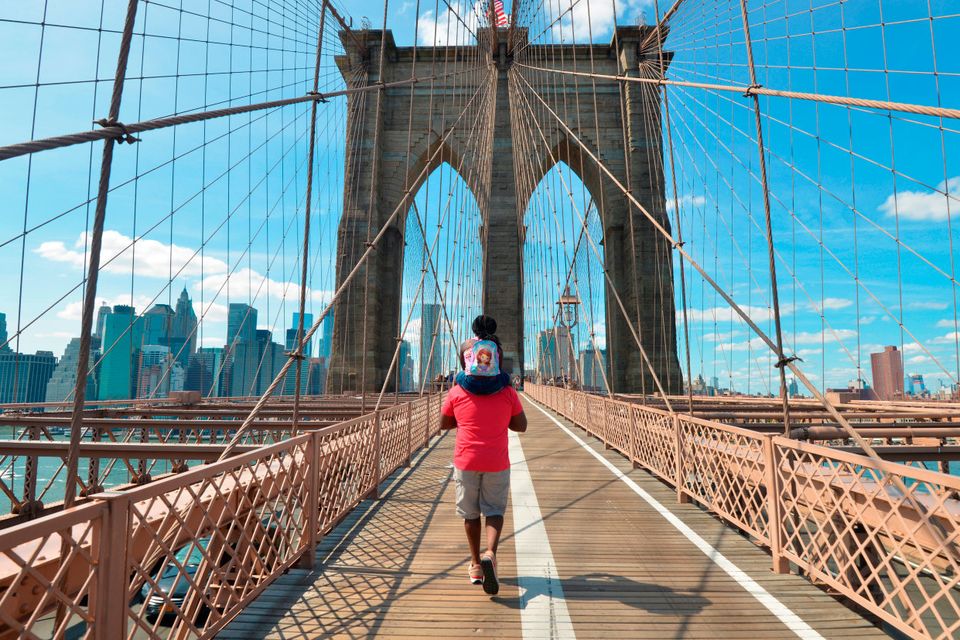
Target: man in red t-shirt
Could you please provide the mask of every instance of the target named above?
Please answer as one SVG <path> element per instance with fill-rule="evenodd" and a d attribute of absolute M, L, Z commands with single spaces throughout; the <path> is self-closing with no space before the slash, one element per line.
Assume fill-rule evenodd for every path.
<path fill-rule="evenodd" d="M 499 376 L 499 356 L 493 362 L 495 373 L 483 377 L 468 375 L 469 366 L 464 364 L 465 371 L 457 375 L 457 384 L 447 395 L 442 407 L 441 429 L 457 429 L 454 455 L 457 513 L 463 518 L 471 556 L 469 575 L 472 584 L 482 584 L 485 592 L 492 595 L 498 592 L 499 584 L 496 574 L 496 553 L 509 494 L 510 480 L 510 463 L 508 453 L 508 429 L 517 432 L 526 432 L 527 421 L 517 392 L 507 382 L 497 385 L 494 376 Z M 479 341 L 499 342 L 494 334 L 496 322 L 488 316 L 480 316 L 474 321 L 473 328 Z M 487 551 L 480 555 L 481 515 L 486 518 Z M 476 345 L 478 341 L 468 340 L 461 346 L 461 360 Z M 484 372 L 491 370 L 484 359 Z"/>

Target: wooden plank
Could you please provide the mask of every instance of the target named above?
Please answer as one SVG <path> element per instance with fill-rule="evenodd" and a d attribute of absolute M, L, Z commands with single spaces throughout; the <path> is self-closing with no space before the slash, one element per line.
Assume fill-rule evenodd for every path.
<path fill-rule="evenodd" d="M 502 587 L 499 596 L 489 597 L 466 580 L 468 556 L 461 521 L 455 516 L 451 462 L 454 436 L 449 434 L 438 439 L 410 470 L 394 479 L 378 501 L 366 501 L 318 545 L 315 570 L 291 572 L 276 582 L 218 636 L 224 638 L 396 637 L 401 638 L 450 637 L 521 638 L 520 605 L 510 509 L 507 514 L 499 560 Z M 521 439 L 575 632 L 579 638 L 792 638 L 796 635 L 562 431 L 535 410 L 529 410 L 530 429 Z M 674 491 L 642 470 L 636 470 L 601 444 L 595 448 L 826 638 L 886 638 L 880 630 L 801 577 L 771 573 L 768 554 L 694 504 L 676 505 Z"/>

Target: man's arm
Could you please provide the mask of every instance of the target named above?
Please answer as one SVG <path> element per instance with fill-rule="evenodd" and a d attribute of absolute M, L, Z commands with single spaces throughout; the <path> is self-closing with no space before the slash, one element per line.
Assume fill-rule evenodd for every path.
<path fill-rule="evenodd" d="M 441 419 L 440 428 L 443 430 L 448 430 L 457 428 L 457 424 L 455 416 L 449 416 L 441 413 Z"/>
<path fill-rule="evenodd" d="M 508 426 L 509 430 L 520 433 L 527 431 L 527 420 L 525 413 L 521 412 L 520 414 L 512 416 Z"/>

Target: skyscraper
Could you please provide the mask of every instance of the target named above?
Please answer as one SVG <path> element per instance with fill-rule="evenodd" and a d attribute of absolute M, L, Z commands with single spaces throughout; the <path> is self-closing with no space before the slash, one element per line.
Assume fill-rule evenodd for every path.
<path fill-rule="evenodd" d="M 177 301 L 173 318 L 170 345 L 173 355 L 185 370 L 188 368 L 190 358 L 196 350 L 197 337 L 196 333 L 197 323 L 197 317 L 185 286 Z"/>
<path fill-rule="evenodd" d="M 104 337 L 101 345 L 104 354 L 101 359 L 98 400 L 128 399 L 134 397 L 136 378 L 136 365 L 140 348 L 143 343 L 143 321 L 136 316 L 135 308 L 125 305 L 115 305 L 111 314 L 107 315 L 104 325 Z"/>
<path fill-rule="evenodd" d="M 304 358 L 298 362 L 301 370 L 301 394 L 308 393 L 308 376 L 310 372 L 310 360 L 312 345 L 312 340 L 307 340 L 302 353 Z M 286 330 L 286 336 L 285 345 L 288 352 L 296 349 L 299 317 L 299 312 L 293 312 L 291 327 Z M 292 366 L 286 376 L 283 383 L 283 394 L 288 395 L 294 395 L 296 385 L 296 371 Z M 303 330 L 305 335 L 313 323 L 313 315 L 305 312 Z"/>
<path fill-rule="evenodd" d="M 569 329 L 563 326 L 558 326 L 554 329 L 549 329 L 539 332 L 537 340 L 537 369 L 540 375 L 548 379 L 563 376 L 573 377 L 575 372 L 574 355 L 571 344 Z"/>
<path fill-rule="evenodd" d="M 144 314 L 141 320 L 143 324 L 143 344 L 152 345 L 160 345 L 169 346 L 169 341 L 172 331 L 173 325 L 174 311 L 169 305 L 160 303 L 153 306 Z"/>
<path fill-rule="evenodd" d="M 255 392 L 256 386 L 255 381 L 259 359 L 257 343 L 257 309 L 243 303 L 230 303 L 228 313 L 228 325 L 221 390 L 227 396 L 245 396 Z"/>
<path fill-rule="evenodd" d="M 422 308 L 420 335 L 419 361 L 420 371 L 420 383 L 430 382 L 437 378 L 442 371 L 441 352 L 440 322 L 442 311 L 439 304 L 429 303 L 423 303 Z"/>
<path fill-rule="evenodd" d="M 201 347 L 191 358 L 185 374 L 184 389 L 188 390 L 199 391 L 203 397 L 216 397 L 221 395 L 221 387 L 220 383 L 224 353 L 224 349 L 217 347 Z"/>
<path fill-rule="evenodd" d="M 871 362 L 873 381 L 873 390 L 879 400 L 902 400 L 904 396 L 904 377 L 902 355 L 895 346 L 885 346 L 883 352 L 871 354 Z"/>
<path fill-rule="evenodd" d="M 295 347 L 298 329 L 299 313 L 295 311 L 292 315 L 292 323 L 290 327 L 286 332 L 286 341 L 285 346 L 288 351 L 292 351 Z M 309 330 L 313 323 L 313 314 L 309 313 L 304 313 L 304 325 L 303 329 L 305 335 Z M 306 342 L 303 351 L 304 357 L 310 357 L 312 354 L 312 339 Z"/>
<path fill-rule="evenodd" d="M 23 354 L 10 351 L 2 351 L 0 355 L 0 403 L 20 402 L 29 403 L 45 402 L 46 396 L 46 390 L 48 382 L 56 366 L 56 359 L 53 353 L 49 351 L 38 351 L 34 354 Z"/>
<path fill-rule="evenodd" d="M 605 392 L 607 391 L 605 382 L 604 371 L 607 365 L 606 353 L 605 349 L 597 350 L 590 348 L 581 351 L 579 355 L 579 367 L 582 378 L 581 382 L 583 390 Z"/>
<path fill-rule="evenodd" d="M 94 334 L 102 340 L 104 333 L 106 318 L 111 313 L 111 309 L 104 301 L 98 310 L 97 321 Z"/>
<path fill-rule="evenodd" d="M 256 343 L 257 309 L 246 304 L 242 303 L 232 303 L 229 305 L 228 318 L 227 344 L 229 348 L 234 343 Z"/>
<path fill-rule="evenodd" d="M 333 333 L 334 325 L 334 310 L 332 307 L 322 321 L 321 330 L 322 334 L 319 343 L 319 349 L 318 356 L 325 359 L 328 364 L 329 362 L 332 350 Z"/>
<path fill-rule="evenodd" d="M 410 343 L 403 339 L 400 344 L 397 367 L 399 371 L 398 391 L 402 392 L 411 391 L 415 388 L 414 379 L 414 363 L 411 351 Z"/>
<path fill-rule="evenodd" d="M 169 395 L 170 387 L 170 377 L 173 361 L 169 347 L 164 345 L 148 344 L 141 349 L 137 370 L 136 398 L 165 397 Z"/>
<path fill-rule="evenodd" d="M 76 385 L 77 375 L 77 368 L 79 357 L 80 338 L 72 338 L 66 347 L 63 355 L 57 364 L 47 384 L 46 393 L 46 402 L 59 402 L 71 398 Z M 88 366 L 88 375 L 85 393 L 85 399 L 98 399 L 97 378 L 94 365 L 100 357 L 99 342 L 99 337 L 93 335 Z"/>
<path fill-rule="evenodd" d="M 8 340 L 8 336 L 6 322 L 6 313 L 0 313 L 0 353 L 8 352 L 12 351 L 11 347 L 7 344 Z"/>

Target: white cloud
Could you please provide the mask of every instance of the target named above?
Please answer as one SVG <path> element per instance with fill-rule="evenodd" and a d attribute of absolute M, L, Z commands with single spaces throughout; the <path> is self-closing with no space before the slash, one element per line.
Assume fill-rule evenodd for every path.
<path fill-rule="evenodd" d="M 427 11 L 417 18 L 417 27 L 419 44 L 430 46 L 465 45 L 474 42 L 474 35 L 480 27 L 487 25 L 487 19 L 484 13 L 485 2 L 477 1 L 472 3 L 461 0 L 455 0 L 436 14 L 432 11 Z"/>
<path fill-rule="evenodd" d="M 197 292 L 204 291 L 208 301 L 217 294 L 217 302 L 226 305 L 229 291 L 229 302 L 246 302 L 252 299 L 255 306 L 268 298 L 279 300 L 295 301 L 299 299 L 299 286 L 296 282 L 275 280 L 247 267 L 236 271 L 232 274 L 222 273 L 208 276 L 193 284 L 192 288 Z M 324 290 L 307 290 L 308 299 L 324 304 L 332 298 L 332 292 Z"/>
<path fill-rule="evenodd" d="M 104 303 L 111 307 L 115 305 L 133 305 L 136 309 L 138 313 L 143 313 L 151 304 L 152 298 L 145 295 L 135 295 L 132 300 L 129 294 L 122 294 L 108 298 L 103 298 L 97 301 L 97 309 Z M 74 320 L 79 321 L 82 317 L 83 301 L 75 301 L 67 304 L 56 313 L 57 317 L 67 320 Z M 165 302 L 165 300 L 158 300 L 155 302 Z M 96 322 L 96 311 L 94 317 L 94 322 Z"/>
<path fill-rule="evenodd" d="M 907 304 L 907 308 L 919 310 L 944 310 L 948 308 L 948 304 L 946 302 L 930 301 L 915 301 Z"/>
<path fill-rule="evenodd" d="M 728 342 L 737 337 L 742 336 L 744 332 L 739 330 L 734 330 L 729 332 L 720 332 L 705 334 L 703 337 L 706 342 Z"/>
<path fill-rule="evenodd" d="M 228 309 L 227 305 L 214 302 L 204 301 L 202 305 L 199 299 L 193 299 L 193 304 L 194 312 L 199 320 L 206 323 L 225 322 L 228 318 Z"/>
<path fill-rule="evenodd" d="M 907 220 L 922 221 L 946 221 L 949 213 L 956 214 L 960 209 L 960 176 L 956 176 L 938 184 L 935 191 L 901 191 L 895 194 L 890 194 L 877 209 L 891 217 L 896 215 Z"/>
<path fill-rule="evenodd" d="M 927 363 L 932 361 L 928 356 L 924 355 L 918 355 L 910 358 L 907 361 L 908 364 L 922 364 Z"/>
<path fill-rule="evenodd" d="M 697 323 L 729 322 L 731 320 L 741 321 L 740 316 L 732 308 L 725 306 L 720 306 L 706 309 L 688 309 L 690 323 Z M 741 309 L 755 322 L 764 322 L 773 318 L 772 308 L 745 305 L 741 305 Z M 781 315 L 787 315 L 788 309 L 781 309 Z"/>
<path fill-rule="evenodd" d="M 864 315 L 859 318 L 859 323 L 862 325 L 868 325 L 873 323 L 877 318 L 876 316 Z"/>
<path fill-rule="evenodd" d="M 818 345 L 822 342 L 829 345 L 837 342 L 855 337 L 856 331 L 848 329 L 837 329 L 832 331 L 828 330 L 813 332 L 798 332 L 794 335 L 790 333 L 784 333 L 784 351 L 789 352 L 791 348 L 800 345 Z M 733 344 L 729 348 L 733 351 L 762 350 L 770 348 L 761 338 L 756 337 L 750 340 Z"/>
<path fill-rule="evenodd" d="M 831 310 L 839 310 L 851 306 L 854 302 L 845 298 L 828 297 L 823 299 L 822 303 L 815 301 L 809 305 L 810 309 L 818 312 L 821 306 L 824 311 Z"/>
<path fill-rule="evenodd" d="M 682 209 L 691 204 L 694 207 L 703 206 L 705 203 L 705 198 L 702 196 L 692 196 L 688 194 L 678 197 L 679 205 Z M 674 210 L 675 207 L 674 198 L 667 198 L 665 204 L 666 210 L 669 212 Z"/>
<path fill-rule="evenodd" d="M 934 338 L 929 341 L 932 344 L 955 344 L 960 336 L 960 332 L 954 331 L 941 336 Z"/>
<path fill-rule="evenodd" d="M 588 43 L 591 36 L 595 42 L 606 41 L 613 28 L 615 20 L 622 24 L 636 24 L 640 16 L 641 9 L 652 4 L 647 0 L 632 2 L 616 0 L 558 0 L 558 2 L 550 5 L 547 22 L 552 22 L 562 15 L 553 27 L 553 38 L 555 42 L 571 43 L 575 39 L 577 43 Z"/>
<path fill-rule="evenodd" d="M 937 322 L 935 326 L 938 328 L 955 328 L 957 325 L 957 321 L 950 319 L 942 319 Z"/>
<path fill-rule="evenodd" d="M 168 278 L 171 272 L 176 276 L 184 277 L 223 273 L 228 270 L 227 264 L 221 260 L 208 256 L 201 257 L 192 249 L 174 244 L 170 245 L 156 240 L 142 238 L 133 243 L 133 239 L 115 230 L 105 230 L 103 234 L 102 256 L 101 263 L 103 272 L 128 274 L 132 271 L 137 276 L 160 278 Z M 69 249 L 63 241 L 48 241 L 42 243 L 32 251 L 46 260 L 67 264 L 79 269 L 85 266 L 85 248 L 87 244 L 87 233 L 83 232 Z"/>

